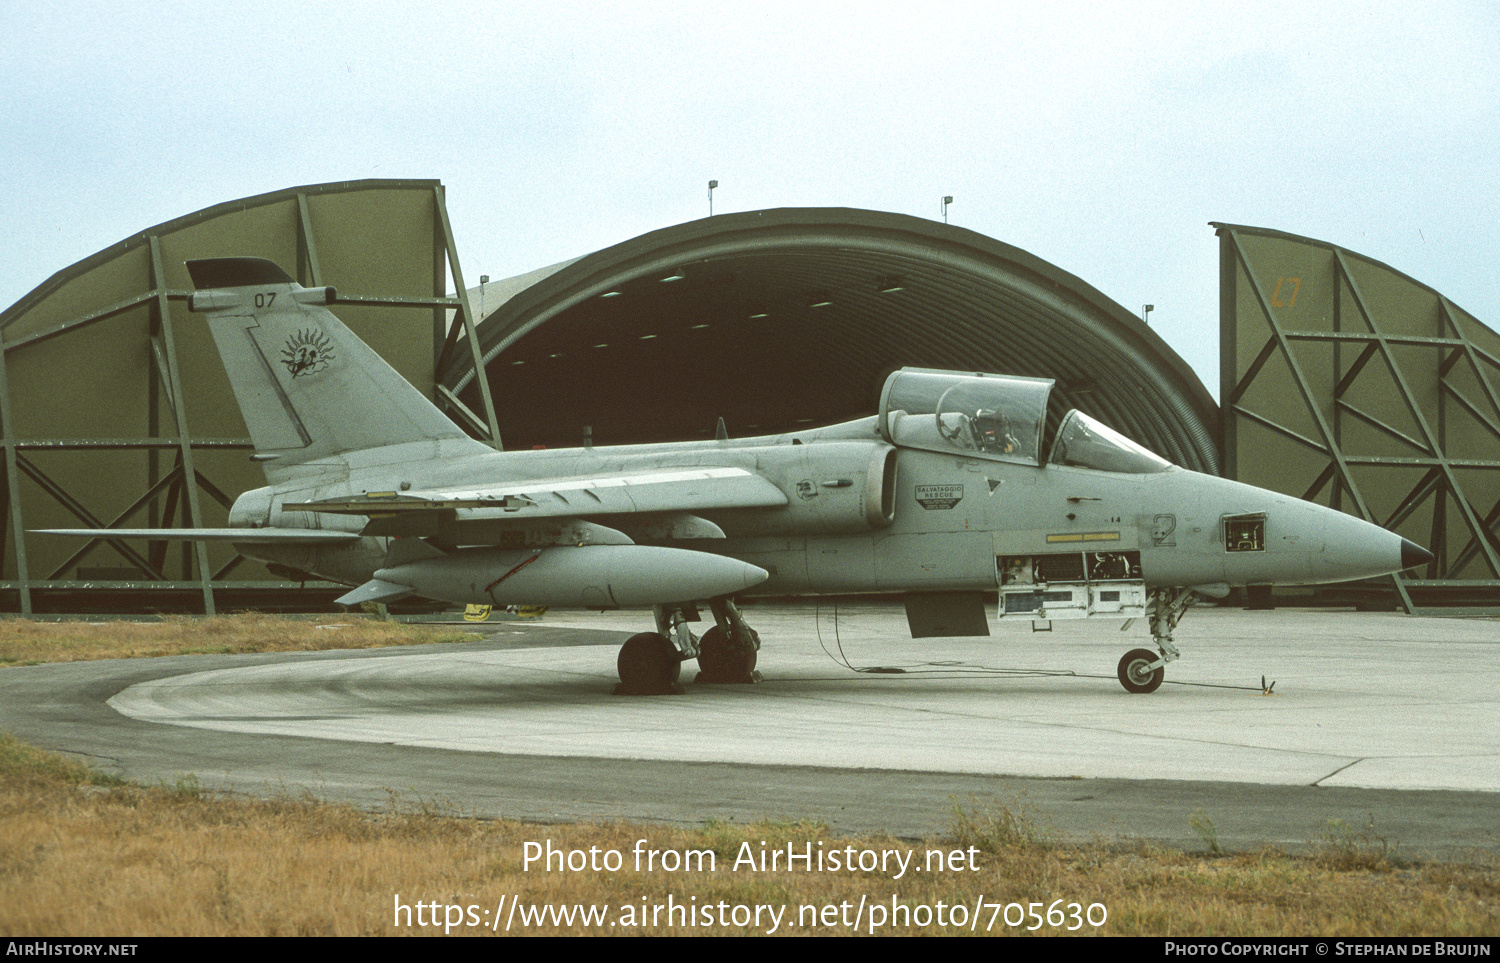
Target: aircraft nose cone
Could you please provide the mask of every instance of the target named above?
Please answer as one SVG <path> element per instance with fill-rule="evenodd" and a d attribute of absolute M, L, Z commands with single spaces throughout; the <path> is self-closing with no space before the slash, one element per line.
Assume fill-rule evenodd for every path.
<path fill-rule="evenodd" d="M 1423 565 L 1433 560 L 1435 556 L 1431 552 L 1412 542 L 1403 538 L 1401 544 L 1401 563 L 1403 569 L 1409 569 Z"/>

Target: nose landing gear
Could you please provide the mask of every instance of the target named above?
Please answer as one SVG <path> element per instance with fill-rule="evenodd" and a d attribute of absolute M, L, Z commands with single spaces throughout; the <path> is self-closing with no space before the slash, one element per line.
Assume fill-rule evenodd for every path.
<path fill-rule="evenodd" d="M 1123 687 L 1130 693 L 1153 693 L 1163 682 L 1165 665 L 1178 659 L 1181 654 L 1172 641 L 1173 629 L 1196 599 L 1192 590 L 1187 588 L 1159 588 L 1150 590 L 1147 606 L 1147 614 L 1154 642 L 1158 647 L 1160 656 L 1147 649 L 1132 649 L 1119 661 L 1117 675 Z"/>

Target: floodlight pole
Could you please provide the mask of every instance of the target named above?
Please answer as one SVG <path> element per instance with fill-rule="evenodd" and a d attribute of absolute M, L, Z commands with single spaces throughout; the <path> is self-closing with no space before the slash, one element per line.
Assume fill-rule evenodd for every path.
<path fill-rule="evenodd" d="M 715 178 L 708 181 L 708 193 L 709 217 L 713 217 L 713 191 L 720 184 Z"/>
<path fill-rule="evenodd" d="M 943 196 L 941 203 L 941 207 L 944 224 L 948 224 L 948 207 L 952 204 L 954 199 L 953 196 Z"/>

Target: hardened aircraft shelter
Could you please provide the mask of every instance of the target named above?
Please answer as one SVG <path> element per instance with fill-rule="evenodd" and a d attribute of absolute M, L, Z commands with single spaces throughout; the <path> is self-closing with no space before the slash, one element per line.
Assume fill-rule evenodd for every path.
<path fill-rule="evenodd" d="M 0 606 L 11 611 L 69 611 L 83 608 L 216 610 L 216 592 L 238 606 L 277 604 L 302 576 L 292 571 L 270 572 L 223 545 L 134 541 L 87 542 L 26 532 L 49 527 L 212 527 L 225 525 L 234 496 L 266 483 L 259 467 L 249 461 L 251 445 L 206 324 L 186 308 L 192 286 L 183 262 L 191 258 L 237 256 L 270 257 L 308 286 L 336 285 L 341 318 L 409 380 L 427 390 L 456 417 L 476 420 L 471 412 L 460 413 L 432 379 L 443 352 L 476 348 L 462 279 L 439 181 L 374 180 L 300 187 L 225 203 L 146 229 L 54 275 L 0 315 L 4 354 L 0 370 L 0 433 L 4 449 Z"/>
<path fill-rule="evenodd" d="M 1393 576 L 1396 590 L 1407 612 L 1438 605 L 1500 612 L 1500 335 L 1433 289 L 1384 264 L 1329 243 L 1261 228 L 1215 223 L 1221 246 L 1221 345 L 1225 472 L 1229 477 L 1338 508 L 1392 530 L 1430 549 L 1436 558 L 1425 568 Z"/>
<path fill-rule="evenodd" d="M 1186 468 L 1218 473 L 1217 406 L 1185 362 L 1137 317 L 1078 278 L 1024 251 L 966 229 L 903 215 L 851 209 L 780 209 L 723 215 L 665 228 L 524 278 L 493 283 L 472 297 L 486 313 L 479 327 L 489 385 L 510 446 L 580 445 L 586 427 L 598 444 L 712 437 L 721 416 L 731 436 L 770 434 L 874 414 L 886 375 L 904 365 L 1056 378 L 1052 418 L 1079 407 Z M 456 354 L 438 376 L 472 406 L 480 404 L 470 354 Z"/>

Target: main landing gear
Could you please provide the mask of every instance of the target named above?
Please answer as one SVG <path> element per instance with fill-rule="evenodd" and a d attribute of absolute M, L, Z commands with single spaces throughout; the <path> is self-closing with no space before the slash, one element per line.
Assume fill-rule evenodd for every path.
<path fill-rule="evenodd" d="M 1124 655 L 1118 665 L 1117 674 L 1122 686 L 1130 693 L 1153 693 L 1163 682 L 1165 665 L 1178 659 L 1181 654 L 1172 641 L 1172 631 L 1197 597 L 1188 588 L 1160 588 L 1150 590 L 1147 606 L 1147 614 L 1154 642 L 1160 651 L 1160 656 L 1147 649 L 1134 649 Z"/>
<path fill-rule="evenodd" d="M 683 662 L 696 658 L 700 669 L 695 682 L 707 684 L 742 684 L 760 682 L 762 677 L 755 669 L 760 642 L 758 634 L 745 622 L 737 606 L 729 598 L 719 598 L 708 602 L 716 623 L 700 639 L 689 630 L 688 623 L 701 619 L 694 604 L 657 605 L 654 609 L 658 631 L 638 634 L 629 638 L 621 648 L 617 661 L 620 682 L 615 688 L 615 694 L 644 695 L 681 694 L 684 690 L 679 680 Z"/>
<path fill-rule="evenodd" d="M 666 637 L 658 633 L 642 633 L 630 637 L 623 645 L 618 655 L 617 666 L 620 682 L 615 689 L 616 694 L 648 695 L 681 693 L 683 689 L 679 682 L 682 658 L 677 649 Z"/>

